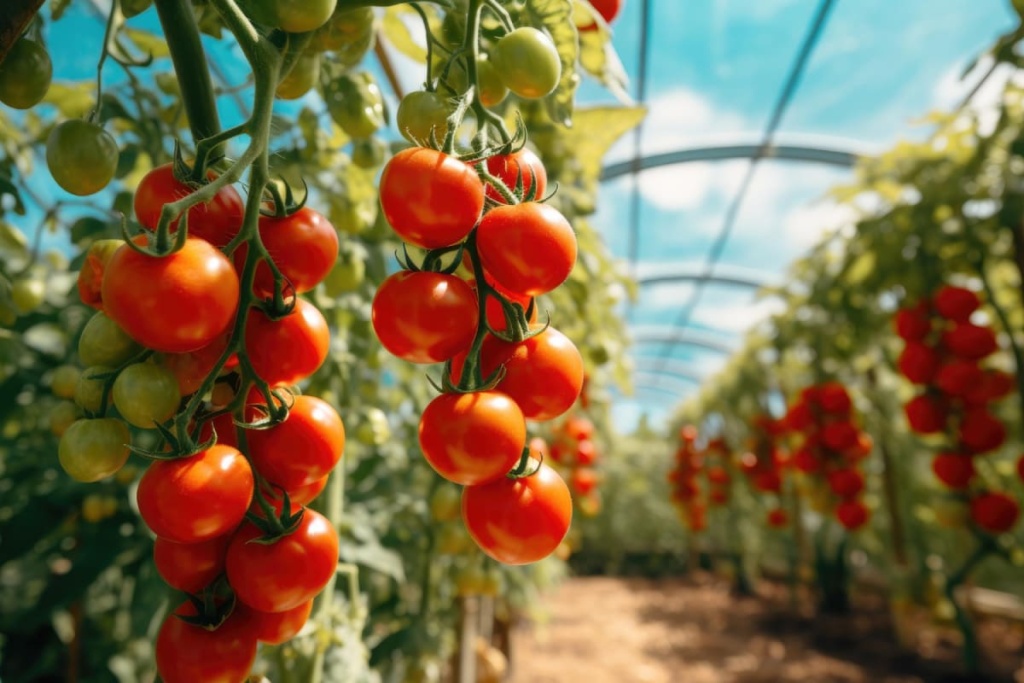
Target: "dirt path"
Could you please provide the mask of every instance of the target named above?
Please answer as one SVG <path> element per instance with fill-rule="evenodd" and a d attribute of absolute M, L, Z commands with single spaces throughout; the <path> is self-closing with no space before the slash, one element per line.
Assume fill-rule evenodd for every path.
<path fill-rule="evenodd" d="M 894 644 L 883 614 L 859 614 L 831 621 L 815 621 L 787 613 L 784 595 L 742 599 L 731 596 L 723 582 L 709 578 L 652 582 L 643 580 L 602 578 L 579 578 L 568 581 L 547 598 L 548 620 L 519 630 L 513 644 L 514 683 L 920 683 L 979 680 L 954 676 L 957 652 L 953 643 L 932 642 L 928 660 L 900 651 Z"/>

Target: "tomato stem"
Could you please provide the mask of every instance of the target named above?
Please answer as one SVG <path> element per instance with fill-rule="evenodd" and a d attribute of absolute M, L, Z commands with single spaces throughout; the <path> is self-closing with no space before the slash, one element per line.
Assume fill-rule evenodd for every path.
<path fill-rule="evenodd" d="M 165 34 L 177 77 L 181 87 L 181 94 L 195 143 L 220 132 L 220 122 L 210 74 L 207 66 L 207 60 L 191 4 L 188 0 L 154 0 L 161 25 Z"/>

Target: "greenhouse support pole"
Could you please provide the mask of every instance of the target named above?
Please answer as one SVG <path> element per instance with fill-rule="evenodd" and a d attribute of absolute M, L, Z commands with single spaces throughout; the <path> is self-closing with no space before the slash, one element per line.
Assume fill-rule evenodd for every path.
<path fill-rule="evenodd" d="M 37 13 L 43 4 L 45 0 L 5 0 L 0 6 L 0 62 L 2 62 L 13 45 Z"/>

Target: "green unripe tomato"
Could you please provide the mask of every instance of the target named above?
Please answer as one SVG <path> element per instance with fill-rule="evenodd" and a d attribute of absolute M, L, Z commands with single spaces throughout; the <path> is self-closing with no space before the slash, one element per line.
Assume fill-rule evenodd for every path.
<path fill-rule="evenodd" d="M 334 51 L 343 65 L 351 67 L 358 63 L 364 54 L 373 44 L 375 16 L 372 7 L 360 7 L 352 9 L 337 9 L 325 25 L 318 29 L 311 40 L 311 48 L 320 51 Z"/>
<path fill-rule="evenodd" d="M 74 397 L 75 390 L 82 373 L 79 367 L 72 365 L 61 365 L 54 369 L 51 378 L 50 387 L 54 395 L 61 398 L 70 399 Z"/>
<path fill-rule="evenodd" d="M 85 366 L 101 365 L 111 367 L 117 367 L 129 360 L 141 351 L 141 346 L 130 337 L 121 327 L 102 312 L 98 312 L 87 323 L 79 340 L 78 351 L 81 362 Z"/>
<path fill-rule="evenodd" d="M 113 386 L 112 394 L 114 405 L 125 420 L 136 427 L 145 428 L 154 428 L 155 424 L 165 422 L 176 414 L 181 398 L 176 377 L 169 369 L 154 363 L 136 363 L 125 368 L 118 376 Z"/>
<path fill-rule="evenodd" d="M 561 77 L 561 62 L 555 45 L 545 33 L 532 27 L 520 27 L 507 34 L 497 41 L 490 54 L 490 60 L 506 86 L 518 96 L 527 99 L 535 99 L 544 97 L 553 92 Z"/>
<path fill-rule="evenodd" d="M 477 63 L 477 74 L 478 88 L 477 97 L 482 105 L 489 108 L 501 103 L 507 97 L 509 90 L 502 80 L 501 75 L 491 62 L 486 59 L 479 59 Z"/>
<path fill-rule="evenodd" d="M 414 143 L 431 141 L 431 131 L 439 143 L 448 133 L 448 125 L 447 118 L 453 112 L 450 103 L 436 92 L 416 91 L 408 94 L 401 100 L 397 113 L 397 123 L 399 131 L 405 138 Z"/>
<path fill-rule="evenodd" d="M 11 300 L 19 314 L 27 314 L 37 309 L 45 301 L 46 285 L 42 278 L 28 276 L 14 281 L 10 292 Z"/>
<path fill-rule="evenodd" d="M 290 33 L 304 33 L 316 30 L 328 22 L 336 7 L 338 0 L 250 0 L 242 6 L 252 19 L 258 23 L 277 28 Z"/>
<path fill-rule="evenodd" d="M 70 477 L 76 480 L 87 483 L 99 481 L 114 474 L 124 466 L 129 456 L 130 432 L 124 423 L 115 419 L 105 418 L 103 419 L 84 419 L 74 422 L 64 433 L 59 442 L 58 453 L 60 464 Z"/>
<path fill-rule="evenodd" d="M 50 428 L 53 434 L 58 437 L 62 436 L 75 421 L 80 417 L 78 408 L 72 401 L 60 401 L 51 410 L 49 417 L 49 422 Z"/>
<path fill-rule="evenodd" d="M 353 164 L 360 168 L 367 169 L 376 169 L 383 165 L 388 151 L 388 144 L 376 137 L 362 139 L 353 141 L 353 145 L 351 157 Z"/>
<path fill-rule="evenodd" d="M 41 43 L 23 38 L 16 41 L 0 65 L 0 102 L 15 109 L 29 109 L 42 101 L 48 91 L 52 78 L 52 63 L 48 52 Z"/>
<path fill-rule="evenodd" d="M 114 177 L 118 165 L 119 151 L 116 141 L 102 126 L 79 119 L 72 119 L 61 123 L 52 130 L 46 143 L 46 159 L 50 173 L 59 186 L 68 192 L 77 196 L 88 196 L 105 188 Z"/>
<path fill-rule="evenodd" d="M 320 67 L 320 59 L 319 54 L 312 52 L 305 52 L 300 56 L 287 76 L 280 81 L 275 92 L 277 98 L 283 100 L 293 100 L 301 98 L 315 86 L 319 79 Z"/>
<path fill-rule="evenodd" d="M 104 387 L 108 379 L 105 375 L 113 372 L 113 368 L 102 366 L 93 366 L 85 369 L 80 375 L 73 394 L 74 402 L 83 409 L 91 413 L 98 413 L 102 408 L 102 400 Z"/>
<path fill-rule="evenodd" d="M 332 119 L 353 139 L 367 138 L 385 125 L 385 116 L 383 96 L 379 87 L 371 75 L 365 71 L 358 73 L 345 73 L 331 79 L 324 87 L 324 98 Z"/>

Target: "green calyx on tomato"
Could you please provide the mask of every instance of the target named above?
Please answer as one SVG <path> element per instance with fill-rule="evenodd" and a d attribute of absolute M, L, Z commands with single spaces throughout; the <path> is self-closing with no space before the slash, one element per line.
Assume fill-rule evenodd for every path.
<path fill-rule="evenodd" d="M 408 140 L 416 144 L 425 144 L 435 140 L 439 143 L 444 140 L 448 132 L 448 118 L 452 113 L 453 109 L 448 101 L 438 93 L 426 91 L 414 91 L 404 96 L 399 105 L 396 118 L 399 132 Z"/>
<path fill-rule="evenodd" d="M 46 160 L 51 175 L 62 189 L 77 196 L 87 196 L 100 191 L 113 179 L 117 168 L 119 153 L 116 141 L 102 126 L 80 119 L 72 119 L 59 124 L 51 131 L 46 144 Z"/>

